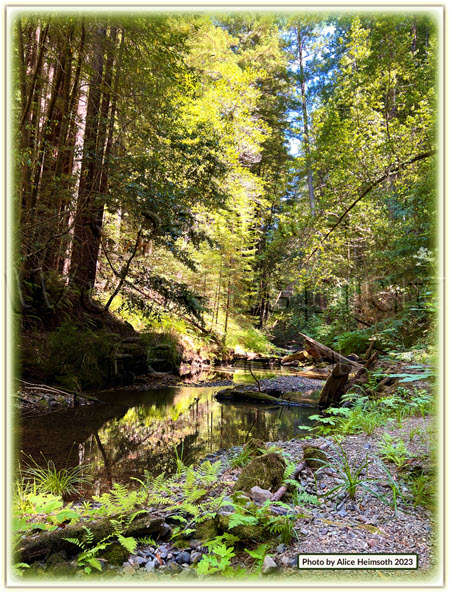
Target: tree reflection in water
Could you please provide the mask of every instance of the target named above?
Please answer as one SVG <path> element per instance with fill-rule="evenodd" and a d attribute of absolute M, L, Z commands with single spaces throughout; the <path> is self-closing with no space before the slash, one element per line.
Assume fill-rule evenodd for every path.
<path fill-rule="evenodd" d="M 164 472 L 169 475 L 176 470 L 176 455 L 181 456 L 184 463 L 189 464 L 198 462 L 207 454 L 217 450 L 243 444 L 251 436 L 267 441 L 288 440 L 300 433 L 298 426 L 310 423 L 308 416 L 315 412 L 309 407 L 286 407 L 264 408 L 257 406 L 219 404 L 213 397 L 219 388 L 183 386 L 143 392 L 125 390 L 103 393 L 102 398 L 113 404 L 109 406 L 90 407 L 85 410 L 68 410 L 29 420 L 27 426 L 22 427 L 22 448 L 24 452 L 35 456 L 37 448 L 41 451 L 47 451 L 46 457 L 54 460 L 56 466 L 75 465 L 82 461 L 91 463 L 93 475 L 97 478 L 95 491 L 99 492 L 115 482 L 130 483 L 132 477 L 142 477 L 146 469 L 152 476 Z M 71 451 L 69 461 L 67 454 Z"/>

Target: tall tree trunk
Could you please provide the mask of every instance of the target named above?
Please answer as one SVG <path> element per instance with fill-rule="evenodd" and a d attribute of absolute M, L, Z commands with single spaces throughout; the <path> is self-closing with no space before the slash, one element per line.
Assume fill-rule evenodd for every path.
<path fill-rule="evenodd" d="M 302 101 L 303 133 L 303 142 L 306 159 L 308 190 L 311 212 L 314 217 L 315 214 L 315 201 L 313 183 L 313 177 L 311 161 L 310 142 L 308 119 L 306 96 L 306 84 L 304 68 L 303 47 L 303 41 L 300 26 L 297 30 L 298 56 L 299 64 L 300 81 Z"/>
<path fill-rule="evenodd" d="M 103 220 L 103 204 L 98 195 L 99 182 L 101 173 L 101 166 L 99 159 L 103 152 L 103 146 L 99 147 L 98 143 L 102 100 L 102 91 L 101 87 L 103 75 L 106 33 L 106 28 L 98 27 L 95 33 L 95 42 L 86 118 L 86 123 L 83 147 L 83 155 L 78 196 L 71 267 L 73 271 L 72 283 L 84 292 L 94 286 Z"/>

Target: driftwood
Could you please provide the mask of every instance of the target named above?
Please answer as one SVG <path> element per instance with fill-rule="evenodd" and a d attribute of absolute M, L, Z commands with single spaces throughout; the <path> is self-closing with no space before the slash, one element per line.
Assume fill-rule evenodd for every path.
<path fill-rule="evenodd" d="M 86 531 L 83 525 L 91 530 L 93 537 L 92 545 L 94 545 L 109 535 L 113 536 L 114 528 L 109 519 L 118 519 L 118 516 L 94 522 L 80 523 L 50 532 L 45 532 L 35 536 L 28 536 L 20 541 L 20 547 L 17 553 L 18 561 L 28 563 L 38 560 L 48 558 L 53 552 L 64 550 L 72 554 L 82 549 L 64 538 L 73 538 L 82 541 L 86 541 Z M 142 537 L 150 535 L 160 537 L 167 535 L 170 529 L 163 518 L 157 517 L 152 517 L 148 514 L 142 514 L 137 516 L 123 532 L 124 536 Z"/>
<path fill-rule="evenodd" d="M 279 501 L 283 497 L 286 492 L 289 486 L 283 485 L 272 495 L 271 500 L 272 502 Z M 290 478 L 291 479 L 295 480 L 301 472 L 302 470 L 306 468 L 306 461 L 302 461 L 295 469 Z"/>
<path fill-rule="evenodd" d="M 352 370 L 352 366 L 349 364 L 337 364 L 330 375 L 321 392 L 318 404 L 320 410 L 330 407 L 332 405 L 338 405 L 347 385 L 349 375 Z"/>
<path fill-rule="evenodd" d="M 18 380 L 23 386 L 23 391 L 30 393 L 39 393 L 61 395 L 65 397 L 73 397 L 74 401 L 78 398 L 93 401 L 101 404 L 105 404 L 105 402 L 96 398 L 92 396 L 68 390 L 61 390 L 51 386 L 31 383 L 23 380 Z"/>
<path fill-rule="evenodd" d="M 306 335 L 301 333 L 299 334 L 304 340 L 310 349 L 322 357 L 330 358 L 333 362 L 340 363 L 351 366 L 357 369 L 361 368 L 361 364 L 346 357 L 342 355 L 327 347 Z"/>

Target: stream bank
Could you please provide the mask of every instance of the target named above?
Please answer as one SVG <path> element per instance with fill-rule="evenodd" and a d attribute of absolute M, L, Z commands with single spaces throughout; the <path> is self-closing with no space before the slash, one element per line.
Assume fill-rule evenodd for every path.
<path fill-rule="evenodd" d="M 384 579 L 428 576 L 437 561 L 435 542 L 436 527 L 433 512 L 421 504 L 414 506 L 404 486 L 401 499 L 393 506 L 391 486 L 378 465 L 370 464 L 371 491 L 359 487 L 353 500 L 342 487 L 335 499 L 327 499 L 326 494 L 341 483 L 336 468 L 305 468 L 299 479 L 299 487 L 306 496 L 304 501 L 295 500 L 288 494 L 282 506 L 271 505 L 269 514 L 276 517 L 292 518 L 292 540 L 284 542 L 272 536 L 264 555 L 264 562 L 256 567 L 256 573 L 270 579 L 299 579 L 304 581 L 314 577 L 313 573 L 299 572 L 295 564 L 299 553 L 415 553 L 419 555 L 419 571 L 378 571 Z M 102 572 L 96 572 L 96 578 L 118 582 L 138 581 L 195 580 L 204 576 L 198 570 L 201 560 L 214 557 L 208 542 L 212 537 L 202 538 L 198 530 L 184 538 L 177 537 L 178 521 L 172 518 L 173 514 L 157 506 L 148 510 L 151 517 L 159 517 L 164 529 L 164 536 L 154 535 L 154 543 L 138 545 L 132 553 L 123 553 L 108 561 L 102 559 Z M 392 425 L 376 429 L 371 436 L 365 434 L 349 435 L 339 441 L 351 465 L 359 464 L 367 454 L 370 459 L 380 455 L 382 437 L 386 434 L 395 439 L 401 438 L 408 442 L 408 448 L 417 463 L 425 463 L 432 453 L 434 433 L 433 418 L 429 416 L 405 418 L 400 426 Z M 242 451 L 241 446 L 209 454 L 204 461 L 220 466 L 216 480 L 209 485 L 203 504 L 218 497 L 224 497 L 225 504 L 216 516 L 225 518 L 235 511 L 234 487 L 242 471 L 232 463 Z M 297 463 L 303 456 L 305 447 L 317 447 L 331 458 L 335 455 L 336 443 L 330 438 L 319 437 L 314 439 L 267 442 L 264 447 L 279 449 L 286 461 Z M 74 578 L 83 580 L 93 578 L 85 574 L 71 555 L 66 555 L 55 567 L 55 558 L 43 563 L 36 563 L 24 574 L 31 578 L 52 576 L 54 572 L 63 580 L 68 571 Z M 229 565 L 238 574 L 240 569 L 250 573 L 255 570 L 255 562 L 243 548 L 254 548 L 258 541 L 241 540 Z M 250 494 L 246 504 L 254 515 L 259 516 L 265 501 Z M 184 496 L 182 486 L 172 488 L 172 502 L 182 505 Z M 352 571 L 342 571 L 340 578 L 352 578 Z M 400 477 L 393 463 L 388 463 L 391 473 Z M 322 578 L 336 579 L 336 575 L 321 573 Z M 75 503 L 72 508 L 77 511 L 82 509 L 81 503 Z M 103 503 L 93 503 L 99 508 Z"/>

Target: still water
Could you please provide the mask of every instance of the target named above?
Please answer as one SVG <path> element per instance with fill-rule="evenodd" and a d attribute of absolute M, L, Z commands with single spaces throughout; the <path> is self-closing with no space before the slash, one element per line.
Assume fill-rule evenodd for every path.
<path fill-rule="evenodd" d="M 58 468 L 74 466 L 82 462 L 92 464 L 92 473 L 97 479 L 95 491 L 99 492 L 114 482 L 130 483 L 133 477 L 141 478 L 146 470 L 153 475 L 174 470 L 176 454 L 187 464 L 198 462 L 208 454 L 221 449 L 243 444 L 250 436 L 267 441 L 288 440 L 303 432 L 297 426 L 312 424 L 308 417 L 316 412 L 315 401 L 305 400 L 309 407 L 269 407 L 246 405 L 220 404 L 213 395 L 225 387 L 201 387 L 184 385 L 155 389 L 138 390 L 125 388 L 102 392 L 95 395 L 109 404 L 66 409 L 27 419 L 17 430 L 21 451 L 38 462 L 51 459 Z M 209 379 L 230 379 L 235 383 L 254 383 L 253 379 L 245 369 L 222 369 Z M 279 370 L 267 371 L 262 369 L 254 372 L 260 378 L 288 373 Z"/>

